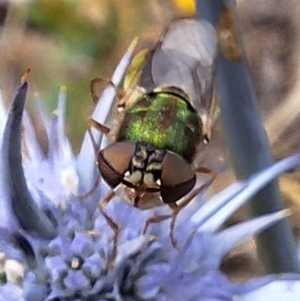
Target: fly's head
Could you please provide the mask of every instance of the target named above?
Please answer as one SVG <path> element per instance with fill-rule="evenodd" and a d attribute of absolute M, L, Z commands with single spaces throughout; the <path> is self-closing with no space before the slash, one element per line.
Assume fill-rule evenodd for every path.
<path fill-rule="evenodd" d="M 156 148 L 150 145 L 139 143 L 123 141 L 114 143 L 99 152 L 98 159 L 98 168 L 104 180 L 126 201 L 132 205 L 143 209 L 147 209 L 164 204 L 169 204 L 174 203 L 191 191 L 195 184 L 196 180 L 195 174 L 190 164 L 183 158 L 177 154 L 166 150 Z"/>

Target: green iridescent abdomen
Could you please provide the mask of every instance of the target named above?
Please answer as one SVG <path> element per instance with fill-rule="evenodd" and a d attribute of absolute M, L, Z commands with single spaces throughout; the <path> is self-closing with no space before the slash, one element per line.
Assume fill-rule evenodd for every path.
<path fill-rule="evenodd" d="M 155 147 L 172 151 L 180 155 L 189 162 L 191 162 L 196 151 L 196 149 L 201 140 L 202 128 L 202 123 L 197 113 L 183 96 L 170 92 L 151 92 L 142 96 L 136 101 L 134 105 L 126 110 L 125 117 L 117 137 L 117 141 L 131 141 L 149 144 Z"/>

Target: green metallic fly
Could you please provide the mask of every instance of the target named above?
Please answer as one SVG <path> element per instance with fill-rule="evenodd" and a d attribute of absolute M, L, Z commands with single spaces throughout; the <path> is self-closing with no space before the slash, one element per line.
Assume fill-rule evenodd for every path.
<path fill-rule="evenodd" d="M 199 144 L 208 142 L 211 134 L 211 128 L 217 114 L 216 96 L 214 98 L 214 77 L 215 61 L 217 53 L 217 40 L 214 28 L 208 22 L 185 19 L 172 21 L 152 50 L 146 49 L 137 54 L 127 72 L 123 83 L 124 96 L 117 101 L 115 114 L 118 115 L 118 125 L 115 130 L 99 123 L 96 127 L 105 133 L 114 137 L 114 142 L 101 150 L 98 155 L 98 167 L 102 177 L 112 189 L 102 201 L 100 206 L 102 210 L 112 198 L 116 194 L 133 206 L 146 209 L 165 204 L 169 205 L 173 210 L 173 214 L 169 216 L 155 217 L 146 222 L 145 231 L 149 224 L 173 217 L 171 224 L 172 233 L 176 216 L 180 209 L 193 199 L 205 185 L 197 183 L 198 175 L 203 172 L 212 174 L 209 170 L 199 167 L 194 167 L 193 163 Z M 174 246 L 175 241 L 171 232 L 171 239 Z"/>

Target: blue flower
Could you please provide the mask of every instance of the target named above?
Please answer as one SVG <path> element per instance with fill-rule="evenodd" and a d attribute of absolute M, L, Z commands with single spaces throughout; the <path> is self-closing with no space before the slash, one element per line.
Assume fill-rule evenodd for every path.
<path fill-rule="evenodd" d="M 168 213 L 168 208 L 157 208 L 143 211 L 129 206 L 120 199 L 114 198 L 103 210 L 117 223 L 119 230 L 118 240 L 115 232 L 98 208 L 99 201 L 108 191 L 107 185 L 99 181 L 94 150 L 88 134 L 86 134 L 79 155 L 75 156 L 65 135 L 65 89 L 61 90 L 57 109 L 50 119 L 40 106 L 40 115 L 45 127 L 49 144 L 48 155 L 44 155 L 36 137 L 30 119 L 24 110 L 28 85 L 26 78 L 18 90 L 7 115 L 0 109 L 1 157 L 0 193 L 1 205 L 0 250 L 5 253 L 7 258 L 20 262 L 26 268 L 21 284 L 5 280 L 0 287 L 0 300 L 52 301 L 83 300 L 192 300 L 210 301 L 233 300 L 249 300 L 249 294 L 256 293 L 266 301 L 266 294 L 259 294 L 259 288 L 271 283 L 277 284 L 278 276 L 267 276 L 244 283 L 231 283 L 219 269 L 221 259 L 234 247 L 287 215 L 287 211 L 270 214 L 221 230 L 222 224 L 255 193 L 280 173 L 300 164 L 300 155 L 292 156 L 257 174 L 253 175 L 250 179 L 233 184 L 208 202 L 204 202 L 204 195 L 200 195 L 179 214 L 175 226 L 174 233 L 180 250 L 175 249 L 170 242 L 170 220 L 151 225 L 146 234 L 141 234 L 147 218 Z M 109 113 L 114 97 L 114 88 L 108 87 L 104 92 L 93 114 L 95 120 L 104 123 Z M 118 85 L 131 58 L 130 48 L 118 66 L 112 80 Z M 96 143 L 104 145 L 106 140 L 99 132 L 92 130 Z M 291 275 L 289 279 L 285 276 L 285 281 L 299 281 L 298 275 Z M 299 284 L 295 292 L 299 291 Z"/>

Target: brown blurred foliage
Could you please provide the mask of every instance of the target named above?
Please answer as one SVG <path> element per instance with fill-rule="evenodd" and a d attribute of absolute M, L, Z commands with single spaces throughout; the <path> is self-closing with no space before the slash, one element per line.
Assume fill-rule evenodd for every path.
<path fill-rule="evenodd" d="M 119 59 L 135 36 L 140 36 L 146 45 L 157 38 L 159 34 L 169 21 L 182 13 L 173 1 L 148 0 L 144 1 L 134 0 L 83 0 L 75 1 L 65 0 L 59 1 L 41 0 L 8 1 L 0 0 L 0 47 L 1 51 L 0 62 L 0 87 L 5 101 L 9 103 L 22 74 L 27 68 L 31 68 L 29 100 L 35 93 L 50 110 L 55 109 L 59 87 L 64 84 L 68 90 L 68 133 L 74 146 L 77 151 L 86 127 L 86 122 L 93 108 L 89 90 L 90 79 L 97 77 L 108 79 L 115 67 Z M 29 101 L 27 106 L 31 106 L 33 102 Z"/>

